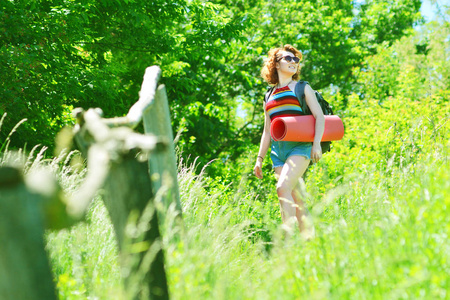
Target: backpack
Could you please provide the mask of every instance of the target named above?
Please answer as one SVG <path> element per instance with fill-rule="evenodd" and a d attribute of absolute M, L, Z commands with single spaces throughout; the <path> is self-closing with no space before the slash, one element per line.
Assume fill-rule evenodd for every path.
<path fill-rule="evenodd" d="M 308 83 L 307 81 L 298 81 L 295 87 L 295 93 L 299 102 L 300 106 L 303 111 L 305 115 L 310 115 L 312 114 L 306 102 L 304 93 L 305 87 Z M 317 90 L 314 90 L 315 95 L 324 115 L 334 115 L 334 114 L 329 104 Z M 330 152 L 331 148 L 331 141 L 321 142 L 322 153 Z"/>
<path fill-rule="evenodd" d="M 304 93 L 305 87 L 308 83 L 307 81 L 298 81 L 295 87 L 294 93 L 296 94 L 300 106 L 305 116 L 306 115 L 310 115 L 312 114 L 306 102 Z M 324 115 L 332 115 L 334 114 L 329 104 L 318 91 L 314 91 L 317 100 L 321 108 Z M 331 141 L 321 142 L 322 153 L 330 152 L 331 148 Z M 275 87 L 270 87 L 267 91 L 265 95 L 265 103 L 272 93 Z"/>

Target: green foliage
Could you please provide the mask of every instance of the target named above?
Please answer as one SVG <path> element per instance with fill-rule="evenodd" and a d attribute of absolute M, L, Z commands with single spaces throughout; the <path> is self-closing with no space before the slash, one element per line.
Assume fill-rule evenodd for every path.
<path fill-rule="evenodd" d="M 420 1 L 366 1 L 364 5 L 349 1 L 317 1 L 282 3 L 264 0 L 240 1 L 189 1 L 181 0 L 141 2 L 128 0 L 106 1 L 43 1 L 2 1 L 0 17 L 1 46 L 0 51 L 0 70 L 3 75 L 0 114 L 7 112 L 10 116 L 5 125 L 9 131 L 22 118 L 28 118 L 12 141 L 14 146 L 42 144 L 52 147 L 55 133 L 63 126 L 73 122 L 67 116 L 72 107 L 101 107 L 106 117 L 124 115 L 136 100 L 145 68 L 151 65 L 160 65 L 163 71 L 162 83 L 167 87 L 175 132 L 182 130 L 178 146 L 185 157 L 199 157 L 201 167 L 213 159 L 234 160 L 247 150 L 247 144 L 257 143 L 262 124 L 261 101 L 265 85 L 259 77 L 263 57 L 270 48 L 291 42 L 305 53 L 303 76 L 317 88 L 323 88 L 332 84 L 348 94 L 356 83 L 351 68 L 359 66 L 368 53 L 374 53 L 377 45 L 384 41 L 391 44 L 405 34 L 420 18 L 418 12 Z M 213 175 L 225 172 L 219 167 L 213 166 L 208 172 Z M 237 115 L 238 108 L 249 116 L 242 121 Z"/>
<path fill-rule="evenodd" d="M 437 23 L 431 23 L 420 32 L 399 41 L 390 47 L 383 45 L 377 50 L 378 54 L 368 57 L 363 68 L 354 69 L 358 82 L 363 88 L 358 94 L 350 95 L 347 107 L 338 107 L 337 112 L 343 119 L 346 132 L 343 140 L 333 144 L 333 155 L 325 155 L 324 161 L 315 168 L 313 172 L 322 193 L 336 183 L 332 181 L 324 182 L 318 177 L 331 178 L 341 178 L 360 171 L 362 165 L 369 173 L 378 174 L 391 171 L 393 166 L 402 167 L 426 162 L 422 161 L 432 153 L 438 152 L 448 147 L 448 135 L 450 112 L 450 80 L 446 67 L 448 63 L 448 55 L 442 50 L 449 46 L 448 35 L 449 29 L 448 25 L 442 27 Z M 428 54 L 416 53 L 416 45 L 423 40 L 433 40 L 432 47 L 428 45 Z M 342 96 L 338 93 L 331 96 L 331 102 L 338 103 Z M 443 156 L 447 155 L 444 150 Z"/>
<path fill-rule="evenodd" d="M 67 109 L 67 97 L 71 97 L 68 91 L 77 87 L 77 75 L 82 71 L 77 65 L 76 58 L 70 50 L 70 41 L 61 16 L 50 10 L 47 2 L 39 3 L 29 1 L 2 1 L 0 17 L 1 46 L 0 51 L 0 68 L 2 75 L 1 86 L 2 92 L 1 96 L 0 113 L 8 112 L 9 117 L 4 125 L 8 130 L 22 119 L 26 118 L 27 122 L 18 129 L 18 133 L 13 140 L 13 145 L 22 145 L 28 142 L 33 145 L 39 143 L 51 145 L 53 138 L 52 130 L 56 130 L 65 124 L 64 113 Z M 0 138 L 4 140 L 5 136 L 1 134 Z"/>
<path fill-rule="evenodd" d="M 316 223 L 317 237 L 307 243 L 294 236 L 288 240 L 282 240 L 279 229 L 278 209 L 275 200 L 265 201 L 259 196 L 248 192 L 244 178 L 236 190 L 227 181 L 212 180 L 203 173 L 196 175 L 194 166 L 180 166 L 179 181 L 184 213 L 184 231 L 174 227 L 169 215 L 162 229 L 171 297 L 175 299 L 236 299 L 290 299 L 294 298 L 337 299 L 369 298 L 390 299 L 418 298 L 446 299 L 449 281 L 446 238 L 450 232 L 449 222 L 450 188 L 448 150 L 439 147 L 419 161 L 393 165 L 380 171 L 370 167 L 368 159 L 352 162 L 361 167 L 334 184 L 323 196 L 314 187 L 315 176 L 309 176 L 308 186 L 311 196 L 309 203 Z M 91 209 L 88 224 L 78 226 L 67 232 L 51 233 L 48 237 L 48 247 L 61 297 L 68 299 L 83 299 L 89 297 L 104 299 L 124 299 L 117 262 L 118 258 L 109 220 L 101 203 L 96 201 Z M 359 145 L 352 150 L 362 152 Z"/>
<path fill-rule="evenodd" d="M 338 105 L 334 108 L 343 118 L 346 129 L 345 139 L 332 144 L 334 149 L 308 171 L 306 178 L 308 196 L 306 200 L 315 221 L 317 237 L 306 243 L 297 236 L 283 240 L 279 226 L 281 222 L 274 187 L 275 179 L 268 159 L 264 161 L 264 180 L 257 180 L 251 173 L 258 144 L 247 145 L 244 153 L 232 165 L 220 159 L 210 164 L 220 164 L 225 171 L 224 176 L 210 177 L 204 171 L 196 173 L 196 165 L 180 159 L 179 182 L 183 208 L 184 230 L 174 228 L 169 215 L 162 229 L 171 297 L 175 299 L 287 299 L 300 298 L 325 299 L 448 299 L 449 270 L 447 237 L 450 233 L 450 196 L 449 159 L 450 105 L 447 81 L 434 82 L 430 76 L 444 77 L 432 72 L 422 80 L 431 83 L 432 87 L 424 88 L 416 78 L 421 70 L 407 65 L 427 63 L 444 72 L 446 55 L 436 55 L 445 45 L 429 49 L 428 57 L 421 57 L 413 51 L 418 36 L 414 35 L 391 46 L 382 46 L 376 55 L 368 57 L 364 67 L 357 71 L 357 80 L 366 86 L 363 101 L 357 93 L 351 95 L 346 106 Z M 90 247 L 111 234 L 107 216 L 101 211 L 102 204 L 96 203 L 89 224 L 59 235 L 49 235 L 49 248 L 59 284 L 65 297 L 76 300 L 85 297 L 111 298 L 112 293 L 121 299 L 117 275 L 117 255 L 110 240 L 102 247 Z M 376 78 L 383 78 L 384 86 L 393 93 L 389 97 L 374 82 Z M 343 94 L 328 95 L 331 102 L 342 103 Z M 75 241 L 67 239 L 74 236 L 90 237 Z M 98 266 L 93 271 L 91 260 L 98 260 Z M 96 236 L 103 228 L 109 235 Z M 105 256 L 115 263 L 102 263 Z M 401 76 L 409 82 L 403 84 L 397 79 Z M 84 270 L 71 275 L 72 270 Z"/>
<path fill-rule="evenodd" d="M 257 144 L 262 130 L 262 97 L 266 85 L 258 78 L 265 54 L 272 48 L 287 43 L 292 44 L 303 51 L 304 57 L 302 77 L 310 82 L 317 89 L 329 87 L 339 90 L 345 97 L 353 90 L 358 90 L 359 84 L 352 69 L 360 66 L 367 55 L 376 53 L 376 46 L 384 41 L 389 44 L 402 37 L 415 23 L 420 21 L 420 1 L 383 2 L 367 1 L 363 5 L 350 1 L 313 1 L 289 3 L 266 1 L 255 1 L 245 4 L 240 1 L 218 1 L 230 8 L 235 15 L 246 14 L 251 22 L 250 28 L 242 33 L 248 38 L 231 42 L 233 53 L 238 53 L 232 60 L 231 73 L 222 72 L 221 76 L 229 76 L 227 98 L 235 100 L 247 114 L 243 121 L 235 123 L 237 133 L 234 140 L 224 145 L 233 149 L 222 154 L 222 158 L 229 158 L 233 161 L 239 155 L 245 153 L 247 143 Z M 396 28 L 386 35 L 386 29 L 373 19 L 375 15 L 389 21 L 389 26 Z M 215 154 L 209 159 L 216 158 Z M 205 156 L 209 156 L 208 151 Z"/>
<path fill-rule="evenodd" d="M 179 175 L 180 192 L 183 207 L 184 229 L 173 227 L 173 215 L 166 216 L 162 231 L 171 298 L 177 299 L 447 299 L 449 282 L 448 237 L 450 233 L 450 170 L 449 154 L 450 110 L 448 40 L 450 29 L 448 23 L 432 22 L 419 31 L 396 42 L 379 43 L 385 33 L 388 38 L 402 34 L 398 27 L 384 33 L 376 20 L 377 12 L 381 24 L 391 24 L 397 19 L 406 29 L 415 17 L 411 14 L 417 2 L 367 2 L 359 14 L 368 20 L 361 22 L 370 34 L 360 36 L 373 45 L 367 49 L 355 48 L 355 63 L 351 75 L 356 86 L 352 94 L 332 88 L 327 97 L 343 120 L 346 130 L 344 140 L 333 143 L 333 150 L 309 170 L 306 176 L 308 196 L 306 201 L 315 221 L 317 237 L 306 243 L 297 236 L 283 240 L 279 226 L 281 222 L 274 187 L 275 181 L 268 158 L 264 162 L 264 180 L 257 180 L 251 173 L 258 146 L 260 115 L 261 81 L 254 76 L 259 69 L 262 55 L 270 46 L 257 37 L 276 45 L 279 33 L 268 30 L 285 16 L 296 17 L 285 5 L 252 1 L 219 2 L 201 11 L 202 2 L 189 2 L 192 7 L 184 10 L 199 27 L 184 26 L 180 23 L 170 24 L 192 38 L 186 47 L 201 41 L 201 33 L 197 32 L 212 11 L 218 12 L 214 30 L 225 30 L 225 24 L 233 24 L 240 17 L 250 20 L 246 28 L 252 28 L 252 15 L 244 16 L 240 11 L 258 10 L 266 12 L 270 9 L 278 16 L 263 23 L 271 14 L 263 14 L 259 23 L 267 34 L 259 36 L 255 31 L 255 39 L 233 40 L 207 49 L 219 52 L 203 61 L 200 53 L 184 53 L 188 60 L 174 54 L 168 49 L 165 55 L 171 67 L 164 69 L 164 79 L 176 104 L 172 105 L 174 121 L 183 132 L 179 145 L 181 153 Z M 110 221 L 98 197 L 89 211 L 88 222 L 65 231 L 47 233 L 48 248 L 61 299 L 124 299 L 125 293 L 120 283 L 119 259 Z M 135 56 L 125 56 L 130 53 L 116 48 L 105 54 L 113 69 L 120 64 L 112 62 L 120 56 L 127 64 L 113 82 L 119 82 L 124 95 L 137 88 L 130 65 L 139 63 Z M 64 187 L 70 192 L 82 180 L 83 174 L 72 173 L 69 167 L 60 167 L 59 174 Z M 235 121 L 235 109 L 238 103 L 251 111 L 247 120 Z M 213 156 L 206 155 L 194 162 L 181 156 L 216 150 Z M 101 61 L 91 48 L 79 47 L 80 53 L 89 54 L 89 59 Z M 321 6 L 315 17 L 340 14 Z M 210 158 L 217 158 L 200 173 L 197 165 Z M 236 140 L 230 141 L 229 135 L 239 124 L 243 129 L 234 132 Z M 94 9 L 96 3 L 85 2 L 85 9 Z M 185 89 L 184 94 L 177 96 L 177 85 Z M 42 150 L 34 161 L 38 164 L 42 159 Z M 222 18 L 219 10 L 227 14 L 228 18 Z M 395 17 L 402 13 L 412 18 Z M 387 19 L 382 15 L 396 13 Z M 206 82 L 205 92 L 199 87 Z M 223 142 L 215 147 L 212 141 Z M 221 171 L 207 173 L 212 168 Z M 310 5 L 321 5 L 318 1 Z"/>

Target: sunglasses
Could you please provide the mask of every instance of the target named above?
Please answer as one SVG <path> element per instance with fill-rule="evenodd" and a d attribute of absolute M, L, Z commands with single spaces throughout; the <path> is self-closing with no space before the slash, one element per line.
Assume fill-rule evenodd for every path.
<path fill-rule="evenodd" d="M 285 59 L 288 62 L 294 61 L 293 62 L 297 64 L 298 64 L 300 60 L 298 57 L 288 56 L 284 56 L 282 57 L 277 61 L 283 60 L 281 59 Z"/>

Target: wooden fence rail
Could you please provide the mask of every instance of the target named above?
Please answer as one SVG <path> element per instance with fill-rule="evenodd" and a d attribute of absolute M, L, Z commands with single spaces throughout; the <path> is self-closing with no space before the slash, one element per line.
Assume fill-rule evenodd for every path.
<path fill-rule="evenodd" d="M 56 299 L 56 293 L 44 247 L 43 235 L 45 228 L 60 228 L 82 219 L 91 201 L 99 189 L 104 190 L 102 197 L 111 219 L 118 241 L 121 267 L 127 293 L 130 299 L 169 299 L 159 225 L 155 196 L 159 190 L 167 191 L 162 198 L 165 208 L 174 205 L 181 221 L 181 208 L 178 189 L 176 161 L 169 110 L 165 88 L 157 84 L 160 74 L 160 69 L 154 65 L 146 70 L 138 101 L 131 108 L 126 117 L 103 119 L 99 109 L 75 110 L 77 125 L 70 131 L 63 131 L 66 137 L 62 139 L 74 144 L 87 159 L 87 174 L 79 189 L 70 197 L 66 197 L 55 183 L 50 191 L 36 190 L 33 186 L 32 174 L 24 176 L 20 167 L 6 165 L 0 169 L 0 299 Z M 144 124 L 145 134 L 140 134 L 132 130 L 142 121 Z M 55 212 L 55 206 L 66 219 L 50 217 L 48 212 Z M 23 280 L 17 280 L 17 273 Z"/>

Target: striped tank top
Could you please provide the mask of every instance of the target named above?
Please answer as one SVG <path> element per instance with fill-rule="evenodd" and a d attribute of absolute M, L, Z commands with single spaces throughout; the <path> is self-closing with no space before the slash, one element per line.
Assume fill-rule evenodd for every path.
<path fill-rule="evenodd" d="M 270 116 L 270 120 L 273 121 L 277 117 L 292 116 L 303 115 L 303 112 L 299 104 L 299 102 L 294 92 L 287 86 L 275 89 L 272 94 L 269 98 L 266 104 L 266 110 Z"/>

